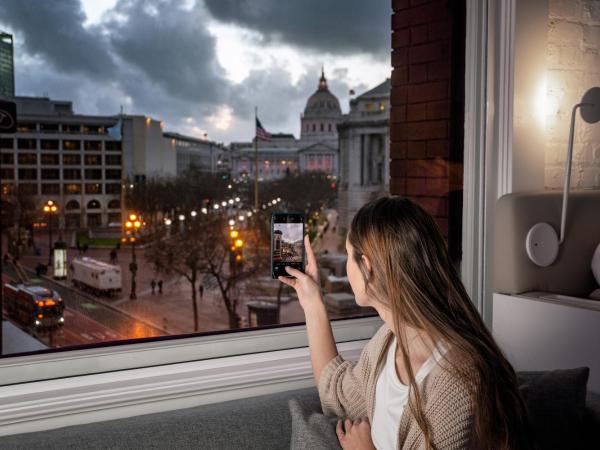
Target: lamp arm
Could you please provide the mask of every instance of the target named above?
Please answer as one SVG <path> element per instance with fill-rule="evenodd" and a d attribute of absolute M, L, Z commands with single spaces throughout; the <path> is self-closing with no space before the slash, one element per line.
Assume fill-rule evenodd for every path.
<path fill-rule="evenodd" d="M 566 165 L 563 190 L 563 197 L 561 217 L 561 221 L 559 245 L 563 243 L 564 239 L 564 234 L 565 227 L 569 193 L 570 187 L 571 171 L 572 163 L 573 145 L 576 114 L 576 109 L 583 105 L 580 103 L 574 106 L 572 111 L 568 144 L 567 151 Z"/>

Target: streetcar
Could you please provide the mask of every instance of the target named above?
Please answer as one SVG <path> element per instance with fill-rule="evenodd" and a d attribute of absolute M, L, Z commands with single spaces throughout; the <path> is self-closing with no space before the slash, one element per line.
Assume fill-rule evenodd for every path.
<path fill-rule="evenodd" d="M 18 283 L 6 283 L 4 286 L 4 304 L 8 318 L 27 328 L 34 329 L 48 329 L 60 327 L 64 325 L 64 302 L 60 295 L 55 291 L 41 286 Z"/>

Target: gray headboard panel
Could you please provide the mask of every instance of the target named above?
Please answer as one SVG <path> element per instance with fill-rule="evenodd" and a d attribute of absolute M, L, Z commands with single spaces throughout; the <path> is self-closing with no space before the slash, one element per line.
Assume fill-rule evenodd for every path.
<path fill-rule="evenodd" d="M 514 294 L 532 291 L 543 291 L 569 295 L 587 297 L 591 291 L 598 287 L 590 268 L 591 258 L 596 247 L 600 242 L 600 190 L 571 191 L 569 198 L 564 243 L 560 246 L 557 260 L 550 267 L 540 268 L 530 261 L 525 250 L 525 239 L 530 227 L 539 222 L 546 222 L 553 226 L 559 235 L 562 201 L 562 191 L 549 191 L 508 194 L 497 201 L 494 237 L 494 290 L 501 293 Z"/>

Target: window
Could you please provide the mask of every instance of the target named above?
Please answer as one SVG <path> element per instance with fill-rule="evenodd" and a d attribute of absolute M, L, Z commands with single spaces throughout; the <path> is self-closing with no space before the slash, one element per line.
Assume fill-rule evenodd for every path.
<path fill-rule="evenodd" d="M 10 195 L 14 194 L 15 191 L 14 184 L 10 183 L 2 183 L 1 186 L 1 194 L 4 195 Z"/>
<path fill-rule="evenodd" d="M 59 140 L 55 139 L 41 139 L 40 142 L 40 146 L 42 150 L 58 150 L 59 148 Z"/>
<path fill-rule="evenodd" d="M 121 156 L 119 155 L 105 155 L 105 164 L 108 165 L 121 165 Z"/>
<path fill-rule="evenodd" d="M 94 199 L 95 200 L 92 200 L 87 203 L 87 209 L 100 209 L 101 207 L 101 205 L 99 201 Z"/>
<path fill-rule="evenodd" d="M 63 140 L 63 150 L 73 151 L 80 150 L 81 148 L 81 141 L 75 140 Z"/>
<path fill-rule="evenodd" d="M 42 169 L 41 172 L 41 178 L 45 180 L 56 180 L 60 179 L 60 170 L 58 169 Z"/>
<path fill-rule="evenodd" d="M 105 186 L 105 193 L 108 194 L 113 194 L 117 195 L 120 194 L 121 190 L 121 185 L 119 184 L 111 183 L 107 183 Z"/>
<path fill-rule="evenodd" d="M 19 122 L 17 125 L 17 132 L 22 133 L 32 133 L 37 131 L 37 127 L 36 123 L 26 122 Z"/>
<path fill-rule="evenodd" d="M 79 155 L 63 155 L 62 157 L 64 166 L 65 165 L 80 165 L 81 163 L 81 156 Z"/>
<path fill-rule="evenodd" d="M 21 153 L 19 154 L 18 155 L 18 163 L 21 165 L 37 165 L 37 154 L 35 153 Z"/>
<path fill-rule="evenodd" d="M 102 170 L 100 169 L 85 169 L 84 174 L 85 172 L 85 179 L 90 180 L 101 180 L 102 178 Z"/>
<path fill-rule="evenodd" d="M 84 141 L 84 149 L 87 151 L 101 151 L 102 149 L 102 141 L 97 141 L 99 140 L 93 141 L 86 141 L 88 140 Z"/>
<path fill-rule="evenodd" d="M 62 129 L 64 134 L 79 134 L 81 131 L 81 125 L 77 124 L 63 124 Z"/>
<path fill-rule="evenodd" d="M 59 130 L 59 125 L 54 123 L 40 123 L 40 132 L 45 133 L 57 133 Z"/>
<path fill-rule="evenodd" d="M 14 164 L 14 155 L 11 153 L 1 153 L 1 161 L 0 159 L 1 164 L 5 165 L 9 165 Z"/>
<path fill-rule="evenodd" d="M 66 203 L 65 208 L 67 210 L 78 210 L 80 207 L 79 202 L 75 200 L 71 200 Z"/>
<path fill-rule="evenodd" d="M 41 187 L 41 191 L 42 195 L 55 195 L 60 194 L 60 184 L 56 183 L 54 184 L 42 184 Z"/>
<path fill-rule="evenodd" d="M 0 149 L 11 149 L 11 151 L 14 147 L 14 139 L 10 138 L 0 138 Z"/>
<path fill-rule="evenodd" d="M 12 169 L 2 168 L 0 171 L 0 179 L 5 180 L 10 180 L 14 179 L 14 169 Z"/>
<path fill-rule="evenodd" d="M 81 179 L 81 170 L 79 169 L 63 169 L 63 179 L 68 180 L 77 180 Z"/>
<path fill-rule="evenodd" d="M 165 218 L 173 222 L 169 232 L 175 243 L 191 244 L 196 237 L 186 235 L 193 220 L 225 219 L 223 230 L 229 230 L 229 219 L 245 243 L 230 263 L 228 256 L 219 271 L 224 276 L 248 272 L 263 249 L 268 260 L 268 219 L 272 212 L 286 209 L 306 211 L 311 221 L 311 236 L 326 227 L 322 212 L 339 200 L 331 178 L 318 170 L 329 166 L 323 152 L 338 154 L 338 142 L 331 136 L 336 122 L 346 120 L 331 95 L 343 100 L 341 111 L 348 111 L 347 82 L 361 87 L 360 95 L 374 88 L 374 80 L 389 78 L 389 43 L 382 39 L 380 64 L 368 59 L 368 71 L 377 65 L 377 73 L 335 71 L 349 56 L 328 54 L 336 47 L 323 48 L 322 54 L 332 60 L 330 72 L 325 66 L 329 87 L 319 83 L 321 70 L 305 77 L 296 67 L 313 67 L 314 57 L 297 50 L 298 63 L 282 68 L 265 60 L 266 67 L 250 67 L 252 75 L 256 69 L 256 85 L 245 84 L 238 89 L 226 78 L 216 84 L 215 98 L 227 98 L 234 106 L 245 98 L 229 98 L 251 89 L 258 98 L 266 98 L 259 117 L 273 139 L 260 142 L 260 211 L 253 211 L 253 163 L 254 147 L 237 114 L 205 104 L 204 97 L 193 97 L 197 92 L 183 92 L 190 86 L 173 86 L 130 77 L 128 56 L 119 57 L 110 43 L 120 24 L 107 25 L 101 17 L 97 26 L 108 34 L 98 41 L 101 50 L 110 52 L 110 60 L 124 60 L 99 78 L 72 66 L 78 77 L 69 77 L 52 66 L 37 76 L 41 91 L 53 92 L 57 77 L 70 83 L 63 102 L 54 105 L 52 98 L 43 100 L 48 113 L 35 115 L 39 130 L 39 145 L 34 138 L 31 150 L 40 147 L 40 192 L 61 189 L 62 199 L 55 197 L 65 217 L 62 223 L 70 228 L 81 226 L 108 249 L 114 248 L 120 229 L 110 222 L 120 222 L 121 203 L 143 215 L 144 225 L 137 249 L 139 303 L 129 302 L 129 246 L 124 243 L 119 255 L 124 280 L 123 291 L 113 296 L 98 294 L 97 308 L 79 308 L 76 313 L 100 323 L 104 334 L 88 332 L 91 339 L 72 333 L 73 321 L 64 325 L 65 334 L 52 344 L 47 334 L 36 336 L 46 347 L 108 344 L 115 340 L 169 336 L 248 328 L 252 324 L 290 325 L 304 320 L 298 302 L 287 288 L 283 290 L 278 315 L 247 303 L 258 297 L 277 306 L 278 281 L 268 279 L 268 270 L 258 276 L 251 275 L 232 288 L 236 298 L 223 297 L 212 274 L 197 274 L 206 287 L 204 302 L 198 302 L 199 313 L 194 317 L 190 287 L 177 279 L 164 266 L 157 274 L 172 291 L 158 302 L 145 301 L 147 286 L 144 274 L 155 273 L 147 258 L 151 246 L 166 237 Z M 372 313 L 355 306 L 347 285 L 326 288 L 328 294 L 337 289 L 348 294 L 339 305 L 332 299 L 331 313 L 334 318 L 362 317 Z M 167 49 L 174 51 L 173 31 L 163 15 L 153 18 Z M 276 88 L 260 81 L 274 70 L 284 70 L 283 85 Z M 315 139 L 302 140 L 296 135 L 299 124 L 308 135 L 328 132 L 326 142 Z M 106 128 L 122 120 L 122 140 L 113 140 Z M 329 264 L 333 281 L 344 278 L 343 264 Z M 163 91 L 182 93 L 170 104 L 146 100 L 168 98 Z M 356 200 L 388 191 L 383 182 L 379 191 L 360 192 Z M 109 311 L 127 312 L 126 319 L 112 320 Z M 128 113 L 120 119 L 114 108 L 122 102 Z M 177 70 L 193 73 L 193 66 L 186 60 Z M 207 229 L 213 241 L 221 243 L 222 235 Z M 156 52 L 142 39 L 140 51 Z M 46 38 L 49 46 L 57 45 L 51 30 Z M 229 313 L 225 305 L 231 300 L 238 303 Z M 73 287 L 60 285 L 67 298 Z M 22 58 L 32 57 L 31 51 L 24 47 Z M 210 111 L 215 113 L 208 120 L 200 111 Z M 179 318 L 171 314 L 173 310 L 185 311 Z M 72 114 L 63 111 L 72 102 Z M 307 165 L 313 165 L 312 173 L 307 173 Z M 110 251 L 101 251 L 102 260 Z M 134 308 L 149 307 L 143 312 Z M 186 217 L 180 225 L 179 215 Z M 222 247 L 230 252 L 230 244 Z"/>
<path fill-rule="evenodd" d="M 17 139 L 17 145 L 18 149 L 27 150 L 32 150 L 37 148 L 37 140 L 35 139 L 28 139 L 21 138 Z"/>
<path fill-rule="evenodd" d="M 37 184 L 27 183 L 20 183 L 18 187 L 18 191 L 20 194 L 27 195 L 38 195 L 38 186 Z"/>
<path fill-rule="evenodd" d="M 106 174 L 106 179 L 109 180 L 117 180 L 121 179 L 121 170 L 113 169 L 107 169 L 105 170 Z"/>
<path fill-rule="evenodd" d="M 84 159 L 85 165 L 101 165 L 101 155 L 85 155 Z"/>
<path fill-rule="evenodd" d="M 104 134 L 105 130 L 104 126 L 98 125 L 84 125 L 83 128 L 83 133 L 86 134 Z"/>
<path fill-rule="evenodd" d="M 64 184 L 64 194 L 80 194 L 81 192 L 81 186 L 82 185 L 78 184 L 68 183 L 70 184 Z"/>
<path fill-rule="evenodd" d="M 44 165 L 59 165 L 59 154 L 41 154 L 41 164 Z"/>
<path fill-rule="evenodd" d="M 101 194 L 102 192 L 102 185 L 99 183 L 86 183 L 85 188 L 85 193 L 88 194 Z"/>
<path fill-rule="evenodd" d="M 108 151 L 121 151 L 121 141 L 105 141 L 105 150 Z"/>

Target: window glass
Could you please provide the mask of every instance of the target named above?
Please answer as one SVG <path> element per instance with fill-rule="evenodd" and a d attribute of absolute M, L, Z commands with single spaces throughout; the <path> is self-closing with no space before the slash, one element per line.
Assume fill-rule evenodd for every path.
<path fill-rule="evenodd" d="M 15 184 L 29 184 L 38 206 L 45 195 L 56 195 L 58 221 L 65 242 L 89 246 L 85 256 L 114 266 L 115 279 L 84 279 L 77 265 L 78 251 L 68 248 L 68 273 L 66 282 L 39 281 L 64 299 L 63 321 L 44 325 L 11 316 L 9 320 L 45 348 L 75 348 L 84 345 L 158 337 L 217 332 L 303 323 L 304 313 L 293 290 L 272 277 L 271 248 L 274 244 L 271 215 L 290 210 L 303 214 L 304 228 L 317 253 L 326 308 L 332 320 L 371 316 L 374 310 L 357 305 L 347 277 L 344 242 L 352 216 L 365 201 L 390 192 L 389 108 L 380 112 L 378 105 L 391 97 L 390 34 L 391 2 L 354 2 L 359 11 L 342 26 L 331 26 L 340 20 L 339 8 L 310 8 L 296 0 L 281 8 L 275 0 L 265 0 L 265 22 L 249 19 L 243 8 L 221 8 L 215 0 L 179 2 L 96 2 L 73 0 L 79 14 L 61 15 L 60 20 L 43 20 L 43 8 L 37 5 L 33 16 L 24 2 L 13 2 L 14 14 L 2 21 L 19 42 L 17 84 L 22 93 L 46 93 L 50 96 L 28 97 L 19 105 L 23 115 L 13 142 L 0 142 L 18 153 Z M 282 255 L 302 253 L 300 239 L 282 236 Z M 48 256 L 48 233 L 36 229 L 42 255 Z M 130 213 L 140 217 L 139 228 L 122 231 Z M 44 41 L 47 46 L 37 50 L 27 43 Z M 23 264 L 39 261 L 33 251 Z M 81 44 L 78 52 L 72 52 L 74 39 Z M 372 116 L 360 116 L 370 104 Z M 40 163 L 40 168 L 20 167 Z"/>
<path fill-rule="evenodd" d="M 10 153 L 2 153 L 1 156 L 1 164 L 6 165 L 13 164 L 14 162 L 14 154 Z"/>

